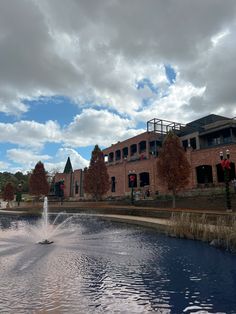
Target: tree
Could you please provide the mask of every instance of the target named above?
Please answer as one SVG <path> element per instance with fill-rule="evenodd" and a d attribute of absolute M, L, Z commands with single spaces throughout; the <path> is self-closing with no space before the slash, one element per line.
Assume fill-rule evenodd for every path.
<path fill-rule="evenodd" d="M 47 195 L 49 191 L 49 184 L 47 180 L 47 177 L 46 172 L 43 164 L 40 160 L 36 165 L 34 169 L 29 178 L 29 190 L 31 195 L 34 195 L 38 197 L 42 195 Z"/>
<path fill-rule="evenodd" d="M 94 149 L 92 152 L 90 163 L 89 167 L 84 169 L 84 191 L 89 194 L 90 194 L 94 197 L 96 201 L 99 199 L 108 191 L 110 186 L 109 181 L 109 177 L 105 163 L 103 154 L 98 145 L 95 145 Z"/>
<path fill-rule="evenodd" d="M 160 151 L 159 157 L 157 163 L 157 173 L 159 177 L 163 182 L 167 186 L 168 190 L 172 191 L 173 199 L 173 208 L 175 208 L 176 195 L 179 190 L 187 185 L 188 183 L 190 172 L 190 165 L 186 157 L 185 151 L 181 145 L 179 138 L 173 132 L 169 132 L 164 140 L 162 149 Z"/>
<path fill-rule="evenodd" d="M 3 200 L 8 202 L 7 207 L 9 207 L 9 202 L 13 200 L 14 200 L 14 188 L 12 184 L 10 183 L 12 182 L 8 182 L 5 186 L 4 188 L 3 195 Z"/>

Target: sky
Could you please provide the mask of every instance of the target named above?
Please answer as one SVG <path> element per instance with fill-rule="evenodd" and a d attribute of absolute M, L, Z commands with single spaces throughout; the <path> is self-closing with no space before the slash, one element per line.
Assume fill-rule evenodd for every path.
<path fill-rule="evenodd" d="M 88 165 L 93 147 L 98 144 L 101 149 L 146 131 L 146 122 L 151 119 L 158 118 L 182 123 L 186 123 L 212 113 L 230 117 L 236 117 L 236 87 L 235 83 L 236 63 L 236 0 L 102 0 L 0 0 L 0 172 L 30 171 L 38 161 L 42 161 L 48 172 L 62 171 L 69 155 L 74 169 L 83 168 Z"/>

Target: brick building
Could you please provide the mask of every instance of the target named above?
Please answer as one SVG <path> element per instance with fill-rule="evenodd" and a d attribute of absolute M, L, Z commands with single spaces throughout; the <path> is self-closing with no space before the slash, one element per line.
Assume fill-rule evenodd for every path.
<path fill-rule="evenodd" d="M 109 147 L 103 150 L 104 156 L 110 179 L 110 190 L 107 194 L 106 197 L 121 197 L 126 195 L 130 195 L 131 189 L 130 176 L 134 176 L 134 188 L 137 194 L 143 197 L 150 194 L 165 193 L 167 192 L 157 175 L 156 163 L 163 140 L 166 134 L 169 130 L 173 130 L 179 137 L 191 166 L 191 173 L 189 185 L 185 188 L 188 189 L 210 187 L 222 185 L 224 178 L 219 156 L 220 152 L 230 151 L 231 168 L 230 171 L 230 179 L 235 178 L 236 146 L 236 119 L 212 114 L 184 125 L 179 123 L 158 119 L 153 119 L 147 122 L 147 131 L 124 141 L 113 144 Z M 71 167 L 69 173 L 56 174 L 56 180 L 63 179 L 65 182 L 65 196 L 69 196 L 77 198 L 83 197 L 83 174 L 82 170 L 76 170 L 73 172 Z"/>
<path fill-rule="evenodd" d="M 70 159 L 70 157 L 68 157 L 63 173 L 56 173 L 55 176 L 54 180 L 55 184 L 55 194 L 59 196 L 62 196 L 66 198 L 70 198 L 79 199 L 83 198 L 83 171 L 80 169 L 73 170 Z"/>
<path fill-rule="evenodd" d="M 220 151 L 230 150 L 230 158 L 231 162 L 230 179 L 235 178 L 236 146 L 236 118 L 232 119 L 217 115 L 212 114 L 184 125 L 179 123 L 158 119 L 153 119 L 147 122 L 147 131 L 139 135 L 122 142 L 119 142 L 103 150 L 109 175 L 111 179 L 111 189 L 108 196 L 122 196 L 130 194 L 130 183 L 129 177 L 135 175 L 134 187 L 143 197 L 148 191 L 148 194 L 167 193 L 166 189 L 158 178 L 156 166 L 156 160 L 165 135 L 169 130 L 173 130 L 179 137 L 184 148 L 191 166 L 190 182 L 186 189 L 191 189 L 201 187 L 211 187 L 220 185 L 224 182 L 224 178 L 219 155 Z"/>

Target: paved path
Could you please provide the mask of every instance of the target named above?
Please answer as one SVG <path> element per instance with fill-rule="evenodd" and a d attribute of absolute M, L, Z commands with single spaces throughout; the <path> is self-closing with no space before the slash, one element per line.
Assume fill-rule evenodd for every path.
<path fill-rule="evenodd" d="M 105 219 L 109 219 L 113 221 L 117 221 L 121 222 L 130 223 L 138 225 L 146 226 L 159 229 L 161 231 L 165 231 L 168 226 L 170 226 L 171 223 L 169 219 L 165 219 L 148 217 L 143 217 L 126 215 L 122 215 L 104 214 L 89 214 L 92 216 L 100 217 Z"/>

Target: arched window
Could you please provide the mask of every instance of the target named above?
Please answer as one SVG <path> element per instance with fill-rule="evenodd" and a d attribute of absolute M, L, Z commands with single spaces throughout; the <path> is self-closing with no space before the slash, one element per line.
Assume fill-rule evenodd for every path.
<path fill-rule="evenodd" d="M 139 153 L 143 153 L 146 152 L 146 141 L 141 141 L 139 144 Z"/>
<path fill-rule="evenodd" d="M 140 187 L 142 187 L 146 186 L 150 184 L 149 179 L 149 173 L 147 172 L 143 172 L 139 174 L 140 182 Z"/>
<path fill-rule="evenodd" d="M 202 184 L 204 184 L 213 183 L 212 166 L 208 165 L 201 165 L 197 167 L 196 166 L 197 182 L 197 183 Z"/>
<path fill-rule="evenodd" d="M 124 147 L 122 150 L 122 154 L 123 158 L 127 158 L 128 156 L 128 147 Z"/>
<path fill-rule="evenodd" d="M 130 152 L 131 156 L 135 155 L 137 152 L 137 144 L 132 144 L 130 147 Z"/>
<path fill-rule="evenodd" d="M 120 160 L 121 158 L 121 151 L 119 150 L 118 149 L 115 153 L 115 160 Z"/>

